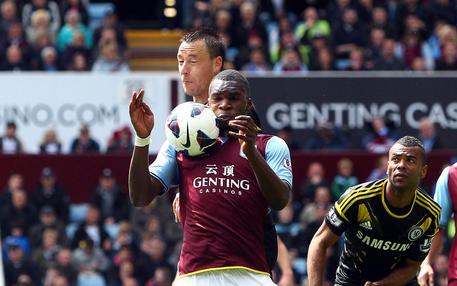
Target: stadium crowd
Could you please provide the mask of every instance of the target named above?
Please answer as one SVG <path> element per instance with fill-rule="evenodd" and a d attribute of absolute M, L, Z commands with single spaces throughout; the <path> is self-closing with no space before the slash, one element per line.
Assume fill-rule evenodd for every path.
<path fill-rule="evenodd" d="M 405 1 L 385 0 L 316 0 L 296 1 L 289 0 L 277 1 L 268 0 L 250 1 L 226 1 L 213 0 L 209 1 L 195 1 L 190 18 L 186 24 L 192 27 L 215 26 L 225 39 L 227 50 L 228 65 L 244 70 L 255 72 L 276 71 L 280 73 L 291 71 L 321 71 L 338 70 L 353 71 L 382 70 L 411 70 L 415 71 L 452 70 L 457 69 L 457 6 L 454 0 L 409 0 Z"/>

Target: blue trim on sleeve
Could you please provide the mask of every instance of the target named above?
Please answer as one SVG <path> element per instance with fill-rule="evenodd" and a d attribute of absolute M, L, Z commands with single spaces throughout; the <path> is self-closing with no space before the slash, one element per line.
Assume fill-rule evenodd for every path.
<path fill-rule="evenodd" d="M 284 140 L 278 137 L 274 136 L 268 140 L 265 149 L 265 159 L 268 164 L 277 175 L 282 180 L 292 188 L 292 184 L 293 178 L 292 173 L 290 152 L 288 147 Z"/>
<path fill-rule="evenodd" d="M 436 187 L 434 196 L 434 200 L 440 205 L 442 209 L 439 223 L 442 228 L 446 227 L 448 223 L 451 218 L 453 210 L 452 209 L 452 204 L 449 192 L 448 191 L 448 184 L 449 166 L 442 171 L 442 172 L 436 183 Z"/>
<path fill-rule="evenodd" d="M 161 194 L 168 190 L 170 187 L 178 184 L 178 169 L 176 159 L 176 153 L 173 147 L 168 142 L 164 142 L 156 158 L 153 163 L 149 167 L 149 171 L 150 175 L 159 180 L 165 188 L 161 192 Z"/>

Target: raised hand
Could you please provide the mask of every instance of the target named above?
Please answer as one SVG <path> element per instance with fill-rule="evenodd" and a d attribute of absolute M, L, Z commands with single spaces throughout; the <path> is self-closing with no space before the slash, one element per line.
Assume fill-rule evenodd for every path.
<path fill-rule="evenodd" d="M 131 121 L 137 135 L 142 138 L 145 138 L 149 136 L 154 126 L 154 115 L 149 107 L 143 100 L 144 95 L 144 91 L 142 88 L 137 95 L 137 91 L 132 93 L 132 97 L 129 106 L 129 112 Z"/>
<path fill-rule="evenodd" d="M 229 128 L 237 130 L 239 132 L 229 131 L 228 135 L 229 135 L 238 139 L 241 145 L 241 148 L 244 153 L 247 154 L 255 149 L 255 145 L 258 132 L 258 127 L 250 116 L 245 115 L 235 116 L 235 119 L 229 121 Z"/>

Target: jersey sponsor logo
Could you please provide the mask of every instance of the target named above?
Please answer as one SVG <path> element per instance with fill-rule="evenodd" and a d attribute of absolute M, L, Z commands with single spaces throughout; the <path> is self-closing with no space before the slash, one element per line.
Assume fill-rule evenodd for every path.
<path fill-rule="evenodd" d="M 361 223 L 358 225 L 366 229 L 371 230 L 373 229 L 370 221 L 366 221 Z"/>
<path fill-rule="evenodd" d="M 336 227 L 338 227 L 342 224 L 342 220 L 338 218 L 337 214 L 335 212 L 334 208 L 331 208 L 328 214 L 328 219 L 331 224 Z"/>
<path fill-rule="evenodd" d="M 229 178 L 213 177 L 196 177 L 193 181 L 193 186 L 200 194 L 211 193 L 218 193 L 236 195 L 242 196 L 243 191 L 249 191 L 250 187 L 250 183 L 249 180 L 238 180 Z"/>
<path fill-rule="evenodd" d="M 427 240 L 426 238 L 422 244 L 420 244 L 419 249 L 422 252 L 426 253 L 430 250 L 432 242 L 432 239 L 428 238 Z"/>
<path fill-rule="evenodd" d="M 402 243 L 385 240 L 381 239 L 373 238 L 367 235 L 366 235 L 361 231 L 357 231 L 356 237 L 364 244 L 369 247 L 387 251 L 388 250 L 395 251 L 404 252 L 408 250 L 412 244 L 413 243 Z"/>
<path fill-rule="evenodd" d="M 416 240 L 423 235 L 424 232 L 421 227 L 415 226 L 411 228 L 408 233 L 408 238 L 410 241 L 414 241 Z"/>

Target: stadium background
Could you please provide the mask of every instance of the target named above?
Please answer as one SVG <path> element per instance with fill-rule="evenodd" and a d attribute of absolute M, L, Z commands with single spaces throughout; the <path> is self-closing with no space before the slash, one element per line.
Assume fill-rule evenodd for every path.
<path fill-rule="evenodd" d="M 352 0 L 300 1 L 239 0 L 227 1 L 88 1 L 64 0 L 53 2 L 2 0 L 1 4 L 0 51 L 0 121 L 2 141 L 0 153 L 0 214 L 4 278 L 0 282 L 9 285 L 171 285 L 179 252 L 181 232 L 171 213 L 172 191 L 144 210 L 129 207 L 127 196 L 127 174 L 133 139 L 126 110 L 131 91 L 144 86 L 148 102 L 156 113 L 157 126 L 150 149 L 152 159 L 163 141 L 162 123 L 172 107 L 186 99 L 180 87 L 175 56 L 179 39 L 185 29 L 202 25 L 215 26 L 225 38 L 228 48 L 226 66 L 246 71 L 252 85 L 252 94 L 266 131 L 283 137 L 291 147 L 294 172 L 293 200 L 284 210 L 275 214 L 278 232 L 288 247 L 297 285 L 306 285 L 306 255 L 309 242 L 327 209 L 348 185 L 384 175 L 383 155 L 394 139 L 407 133 L 426 139 L 431 169 L 423 186 L 432 195 L 434 182 L 442 168 L 456 159 L 457 104 L 454 89 L 457 72 L 457 6 L 453 0 L 358 1 Z M 440 285 L 446 285 L 446 255 L 441 255 L 435 266 Z M 338 250 L 336 246 L 329 255 L 327 281 L 332 281 Z M 81 23 L 75 26 L 65 24 L 76 11 L 81 15 Z M 452 225 L 442 253 L 446 253 L 454 231 Z M 88 135 L 94 140 L 86 145 L 74 140 Z M 104 196 L 109 188 L 115 196 Z M 54 141 L 51 130 L 58 136 Z M 107 201 L 114 202 L 109 209 Z"/>

